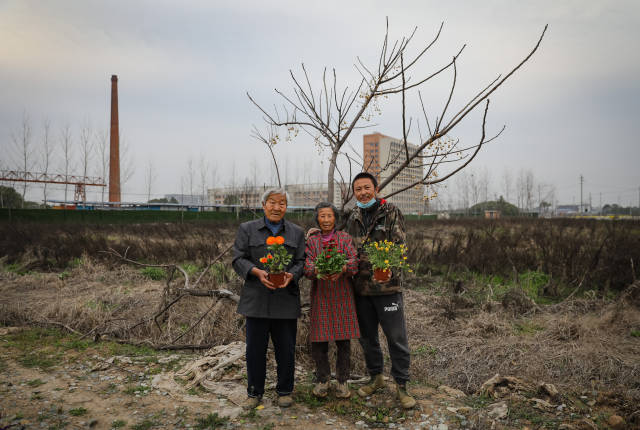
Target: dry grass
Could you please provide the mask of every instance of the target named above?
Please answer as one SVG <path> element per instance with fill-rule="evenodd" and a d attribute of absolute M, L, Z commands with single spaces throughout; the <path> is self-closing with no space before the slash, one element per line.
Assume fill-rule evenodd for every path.
<path fill-rule="evenodd" d="M 554 383 L 562 390 L 575 393 L 594 388 L 614 393 L 625 399 L 640 400 L 640 338 L 631 336 L 631 331 L 640 329 L 639 285 L 631 288 L 616 300 L 608 301 L 596 298 L 573 300 L 560 304 L 536 307 L 521 315 L 498 302 L 462 300 L 459 295 L 448 294 L 433 281 L 422 288 L 405 291 L 405 304 L 412 357 L 411 373 L 416 381 L 432 385 L 445 384 L 473 393 L 495 373 Z M 0 323 L 8 325 L 59 323 L 84 334 L 95 328 L 111 337 L 135 342 L 145 339 L 158 343 L 168 343 L 193 323 L 213 302 L 210 298 L 187 297 L 173 307 L 161 323 L 162 332 L 151 321 L 131 331 L 126 330 L 143 316 L 153 315 L 159 305 L 164 282 L 147 280 L 138 270 L 128 266 L 119 266 L 115 269 L 86 258 L 62 281 L 57 274 L 39 273 L 20 276 L 9 272 L 0 273 Z M 235 305 L 228 303 L 218 313 L 208 315 L 198 327 L 178 342 L 188 344 L 223 344 L 244 338 L 242 320 L 235 312 Z M 308 320 L 305 314 L 298 324 L 298 360 L 303 366 L 310 368 Z M 366 374 L 361 350 L 357 342 L 352 342 L 353 374 Z M 232 280 L 225 287 L 237 291 L 241 283 Z M 302 300 L 308 303 L 308 286 L 304 286 Z"/>
<path fill-rule="evenodd" d="M 627 399 L 640 400 L 640 340 L 630 335 L 631 331 L 640 326 L 640 308 L 622 297 L 616 301 L 608 302 L 598 299 L 572 301 L 565 304 L 547 306 L 523 316 L 515 316 L 497 303 L 492 306 L 480 306 L 460 311 L 455 319 L 449 319 L 439 303 L 446 299 L 438 295 L 408 290 L 406 296 L 410 344 L 414 352 L 412 371 L 414 375 L 423 375 L 427 382 L 447 384 L 471 393 L 477 391 L 481 384 L 495 374 L 512 375 L 533 381 L 541 381 L 553 383 L 566 392 L 575 392 L 594 388 L 612 390 Z"/>

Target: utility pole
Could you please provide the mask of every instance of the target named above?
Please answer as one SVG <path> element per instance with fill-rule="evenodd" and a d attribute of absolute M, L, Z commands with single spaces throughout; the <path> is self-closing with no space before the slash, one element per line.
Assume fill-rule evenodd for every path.
<path fill-rule="evenodd" d="M 583 187 L 584 179 L 583 175 L 580 175 L 579 179 L 580 181 L 580 212 L 582 215 L 583 209 Z"/>

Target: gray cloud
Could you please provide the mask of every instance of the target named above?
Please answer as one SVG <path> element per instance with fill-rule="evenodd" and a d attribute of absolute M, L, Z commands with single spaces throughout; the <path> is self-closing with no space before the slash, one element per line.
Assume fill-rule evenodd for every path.
<path fill-rule="evenodd" d="M 289 68 L 298 71 L 303 60 L 317 83 L 324 66 L 335 67 L 344 85 L 357 86 L 358 76 L 353 67 L 357 55 L 374 64 L 384 32 L 385 16 L 389 16 L 393 36 L 407 35 L 417 25 L 415 50 L 431 39 L 441 21 L 446 21 L 441 40 L 416 73 L 423 74 L 442 64 L 464 43 L 469 43 L 459 64 L 460 73 L 456 107 L 498 74 L 506 72 L 530 50 L 546 22 L 551 26 L 539 53 L 492 98 L 489 127 L 497 131 L 504 123 L 508 126 L 502 139 L 486 148 L 475 164 L 494 171 L 495 188 L 503 167 L 532 169 L 541 181 L 557 184 L 560 201 L 568 201 L 577 193 L 577 175 L 584 174 L 593 193 L 605 192 L 614 202 L 619 194 L 636 203 L 640 175 L 635 165 L 640 158 L 638 108 L 640 60 L 633 49 L 640 35 L 640 4 L 633 1 L 512 2 L 505 0 L 466 2 L 407 1 L 401 4 L 378 1 L 278 2 L 140 1 L 80 1 L 49 2 L 8 0 L 0 3 L 0 148 L 4 165 L 10 152 L 10 135 L 17 130 L 23 112 L 28 112 L 36 127 L 44 116 L 50 118 L 56 131 L 67 122 L 77 131 L 83 121 L 90 120 L 96 129 L 105 129 L 108 123 L 110 74 L 120 75 L 120 118 L 122 130 L 139 167 L 128 188 L 132 199 L 143 193 L 145 160 L 152 157 L 159 170 L 155 193 L 176 192 L 188 158 L 204 158 L 218 166 L 219 182 L 227 182 L 234 162 L 239 176 L 248 174 L 253 159 L 264 176 L 270 171 L 266 149 L 249 138 L 251 124 L 260 124 L 260 113 L 251 106 L 244 93 L 249 90 L 265 107 L 279 102 L 272 88 L 290 90 Z M 297 141 L 277 148 L 281 158 L 318 160 L 309 166 L 319 178 L 324 168 L 306 136 L 301 135 Z M 391 135 L 400 135 L 399 103 L 389 100 L 375 130 Z M 461 140 L 475 141 L 479 134 L 477 117 L 471 118 L 455 132 Z M 443 100 L 450 80 L 447 75 L 424 90 L 431 100 Z M 362 132 L 354 134 L 351 144 L 360 149 Z M 410 101 L 414 116 L 419 112 L 415 94 Z M 435 115 L 438 103 L 428 109 Z"/>

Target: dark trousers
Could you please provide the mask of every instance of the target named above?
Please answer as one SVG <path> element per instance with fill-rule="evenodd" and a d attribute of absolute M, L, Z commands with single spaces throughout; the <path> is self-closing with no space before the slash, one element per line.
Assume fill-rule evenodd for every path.
<path fill-rule="evenodd" d="M 277 379 L 276 390 L 279 396 L 291 394 L 294 386 L 295 352 L 297 325 L 297 319 L 271 319 L 246 317 L 246 355 L 248 386 L 247 392 L 250 397 L 263 397 L 266 374 L 266 357 L 268 344 L 270 336 L 273 344 L 277 368 Z"/>
<path fill-rule="evenodd" d="M 316 378 L 318 382 L 328 382 L 330 378 L 330 366 L 328 354 L 328 342 L 312 342 L 312 356 L 315 362 L 316 368 Z M 348 380 L 350 373 L 350 356 L 351 350 L 350 339 L 344 340 L 336 340 L 337 353 L 336 368 L 336 376 L 339 383 L 343 383 Z"/>
<path fill-rule="evenodd" d="M 379 341 L 378 326 L 381 326 L 386 337 L 392 365 L 391 375 L 399 385 L 404 385 L 409 379 L 410 356 L 403 305 L 403 294 L 399 292 L 390 295 L 374 296 L 360 296 L 356 294 L 355 299 L 358 320 L 361 334 L 360 343 L 363 349 L 366 365 L 370 375 L 374 376 L 383 372 L 384 360 Z"/>

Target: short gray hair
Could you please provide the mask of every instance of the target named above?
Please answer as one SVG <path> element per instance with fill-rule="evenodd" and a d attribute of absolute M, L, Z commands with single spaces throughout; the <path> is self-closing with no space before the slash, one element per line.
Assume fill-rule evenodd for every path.
<path fill-rule="evenodd" d="M 339 222 L 340 215 L 337 209 L 332 203 L 328 202 L 324 201 L 326 202 L 321 202 L 316 205 L 314 211 L 315 209 L 314 219 L 315 217 L 316 224 L 320 225 L 319 224 L 318 220 L 319 210 L 324 208 L 328 208 L 332 209 L 335 218 L 335 222 L 334 229 L 338 224 L 338 220 Z"/>
<path fill-rule="evenodd" d="M 268 198 L 273 194 L 280 194 L 285 195 L 286 200 L 288 206 L 289 200 L 289 196 L 287 192 L 284 188 L 278 187 L 279 188 L 274 187 L 266 190 L 263 194 L 261 199 L 262 205 L 265 205 Z"/>

